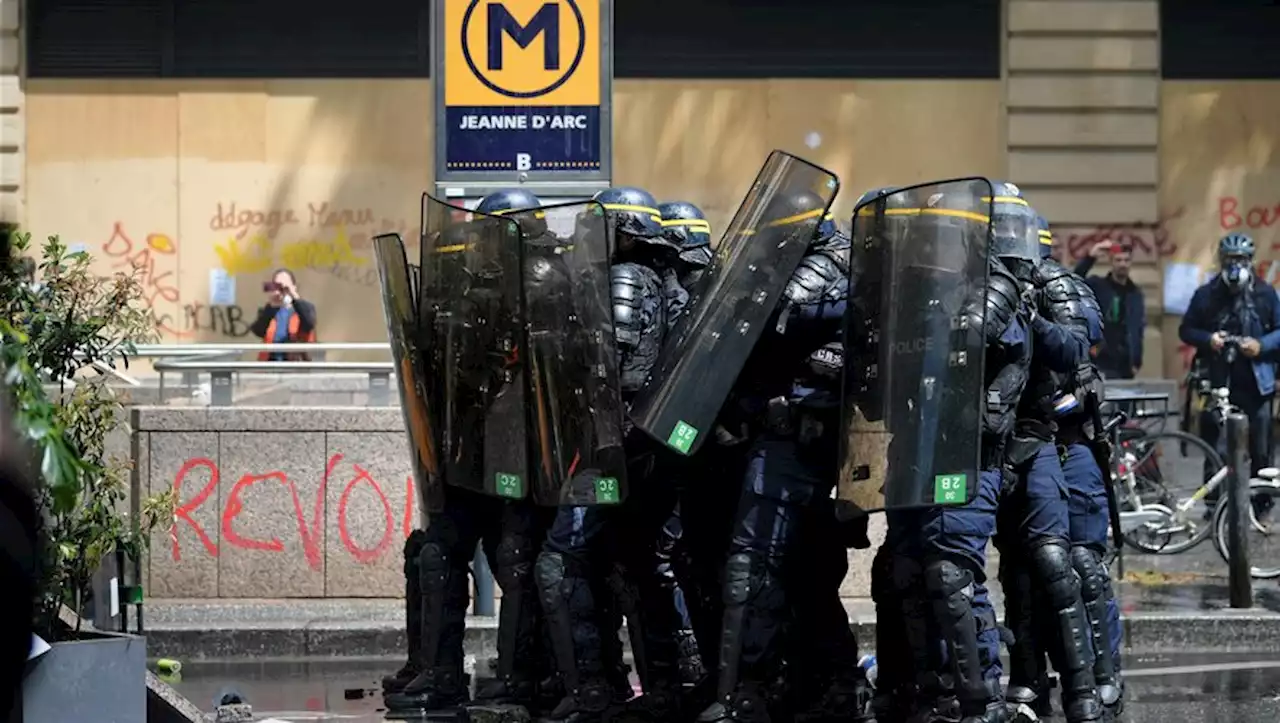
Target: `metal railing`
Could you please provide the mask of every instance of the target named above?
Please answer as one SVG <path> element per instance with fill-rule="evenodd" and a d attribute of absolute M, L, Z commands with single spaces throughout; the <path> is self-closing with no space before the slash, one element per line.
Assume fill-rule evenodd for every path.
<path fill-rule="evenodd" d="M 165 372 L 183 372 L 186 385 L 195 385 L 195 374 L 210 373 L 210 405 L 215 406 L 233 406 L 234 375 L 243 372 L 263 372 L 286 373 L 291 371 L 352 372 L 368 374 L 369 406 L 387 406 L 391 404 L 390 379 L 394 369 L 392 362 L 270 361 L 227 359 L 246 353 L 277 352 L 390 351 L 389 343 L 382 342 L 311 343 L 253 343 L 166 344 L 138 345 L 136 357 L 157 359 L 152 368 L 159 373 L 159 394 L 163 400 L 166 384 Z"/>

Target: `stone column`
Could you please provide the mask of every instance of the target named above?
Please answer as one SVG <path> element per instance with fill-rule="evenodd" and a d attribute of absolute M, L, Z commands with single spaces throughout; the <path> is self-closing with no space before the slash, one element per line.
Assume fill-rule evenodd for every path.
<path fill-rule="evenodd" d="M 24 84 L 22 80 L 24 62 L 21 31 L 22 0 L 0 0 L 0 222 L 23 224 L 25 220 L 24 188 L 25 164 Z"/>
<path fill-rule="evenodd" d="M 1160 318 L 1161 307 L 1158 198 L 1160 91 L 1159 3 L 1155 0 L 1005 0 L 1005 39 L 1004 66 L 1007 118 L 1007 166 L 1010 180 L 1019 185 L 1052 225 L 1058 243 L 1068 243 L 1076 254 L 1106 236 L 1135 245 L 1133 279 L 1144 289 L 1149 318 Z M 1163 368 L 1159 324 L 1149 324 L 1143 375 L 1162 376 Z"/>

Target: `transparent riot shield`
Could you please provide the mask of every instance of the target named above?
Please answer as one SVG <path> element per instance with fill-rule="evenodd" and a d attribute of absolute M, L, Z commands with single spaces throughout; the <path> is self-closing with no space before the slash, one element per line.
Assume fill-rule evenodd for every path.
<path fill-rule="evenodd" d="M 984 320 L 992 187 L 985 179 L 959 179 L 906 188 L 854 209 L 849 297 L 846 315 L 841 460 L 837 497 L 844 511 L 916 508 L 967 503 L 975 492 L 980 466 L 981 418 L 985 405 L 984 358 L 986 346 Z"/>
<path fill-rule="evenodd" d="M 397 233 L 375 237 L 373 242 L 381 288 L 384 314 L 388 329 L 402 412 L 404 417 L 414 467 L 415 483 L 420 495 L 421 508 L 427 516 L 440 512 L 443 504 L 442 479 L 438 454 L 440 443 L 433 417 L 435 410 L 427 401 L 434 398 L 429 392 L 421 335 L 419 329 L 414 279 L 419 269 L 408 264 L 404 243 Z"/>
<path fill-rule="evenodd" d="M 424 194 L 422 204 L 421 268 L 419 282 L 419 326 L 427 356 L 425 373 L 440 396 L 434 405 L 441 442 L 440 457 L 445 484 L 512 499 L 523 499 L 528 493 L 525 381 L 520 352 L 524 344 L 524 317 L 522 284 L 523 244 L 519 227 L 515 221 L 454 207 Z"/>
<path fill-rule="evenodd" d="M 673 329 L 646 384 L 633 400 L 630 414 L 637 427 L 679 453 L 691 456 L 711 433 L 715 421 L 735 381 L 779 302 L 785 285 L 815 237 L 819 225 L 839 189 L 836 175 L 797 157 L 775 150 L 765 163 L 716 248 L 715 254 L 677 326 Z"/>
<path fill-rule="evenodd" d="M 602 205 L 592 202 L 559 205 L 511 213 L 505 217 L 517 219 L 525 236 L 525 293 L 528 323 L 528 349 L 525 360 L 530 382 L 529 426 L 533 449 L 534 500 L 547 505 L 595 505 L 620 503 L 627 493 L 626 460 L 623 448 L 623 409 L 610 292 L 609 260 L 612 245 Z"/>

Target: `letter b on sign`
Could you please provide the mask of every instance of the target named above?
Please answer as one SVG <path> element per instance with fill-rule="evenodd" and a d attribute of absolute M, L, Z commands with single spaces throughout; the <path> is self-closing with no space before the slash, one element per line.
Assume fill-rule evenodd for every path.
<path fill-rule="evenodd" d="M 530 154 L 518 153 L 516 156 L 516 169 L 522 171 L 530 170 L 532 166 Z"/>

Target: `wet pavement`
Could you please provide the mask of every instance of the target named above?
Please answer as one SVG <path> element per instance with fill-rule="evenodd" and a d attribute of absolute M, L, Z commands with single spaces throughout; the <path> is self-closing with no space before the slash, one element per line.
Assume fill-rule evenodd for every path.
<path fill-rule="evenodd" d="M 371 723 L 384 721 L 376 685 L 379 677 L 398 665 L 398 661 L 348 660 L 285 662 L 189 663 L 175 687 L 204 710 L 211 711 L 215 697 L 233 688 L 251 704 L 258 723 L 268 720 L 326 723 Z M 1135 656 L 1127 661 L 1128 704 L 1123 719 L 1129 723 L 1274 723 L 1280 719 L 1280 646 L 1273 656 L 1238 654 L 1182 654 Z"/>

